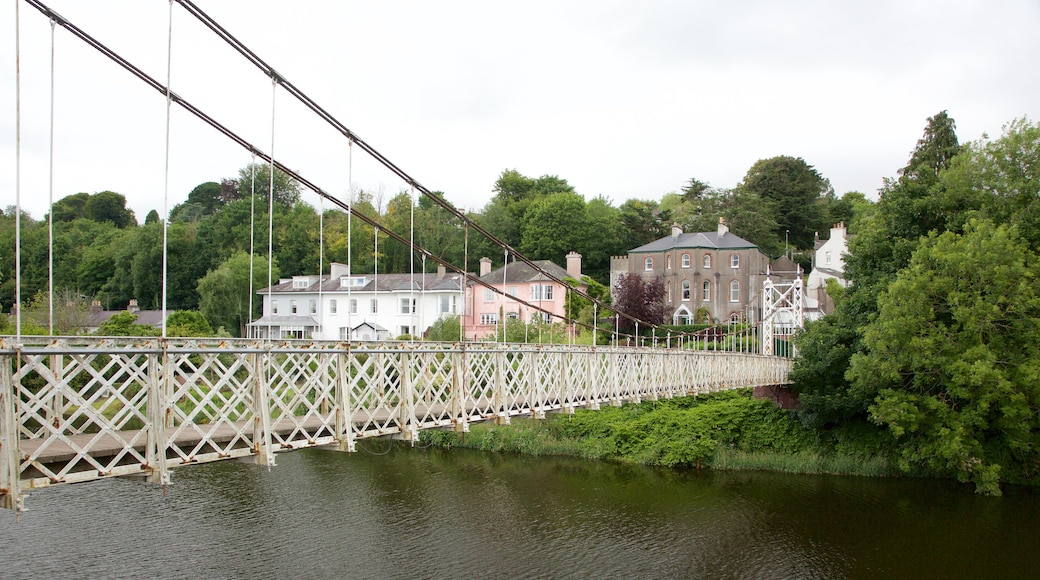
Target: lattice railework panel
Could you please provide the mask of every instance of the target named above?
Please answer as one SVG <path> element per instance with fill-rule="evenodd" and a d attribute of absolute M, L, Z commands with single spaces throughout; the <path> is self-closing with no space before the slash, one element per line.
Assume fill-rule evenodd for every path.
<path fill-rule="evenodd" d="M 336 360 L 334 355 L 325 351 L 292 348 L 277 351 L 271 355 L 267 377 L 271 440 L 276 449 L 287 449 L 328 444 L 337 439 L 335 424 L 335 401 Z"/>
<path fill-rule="evenodd" d="M 18 363 L 11 376 L 16 394 L 20 457 L 19 474 L 29 487 L 141 472 L 147 467 L 148 417 L 148 393 L 152 380 L 149 375 L 157 366 L 156 343 L 144 343 L 135 350 L 117 347 L 110 343 L 94 343 L 87 347 L 56 342 L 51 353 L 25 351 L 14 359 Z"/>
<path fill-rule="evenodd" d="M 560 381 L 562 385 L 561 404 L 566 409 L 572 409 L 576 407 L 586 405 L 586 400 L 591 387 L 590 369 L 596 359 L 597 355 L 589 349 L 572 349 L 568 356 L 561 353 L 560 358 L 561 376 Z"/>
<path fill-rule="evenodd" d="M 492 417 L 496 412 L 496 403 L 495 394 L 499 370 L 498 360 L 500 353 L 494 350 L 468 348 L 466 352 L 466 361 L 467 369 L 465 386 L 468 393 L 464 407 L 464 411 L 468 420 L 476 421 Z"/>
<path fill-rule="evenodd" d="M 602 349 L 595 352 L 591 364 L 590 375 L 594 381 L 590 389 L 588 403 L 609 403 L 616 398 L 616 383 L 614 374 L 616 354 L 615 349 Z"/>
<path fill-rule="evenodd" d="M 401 367 L 401 353 L 389 350 L 360 350 L 356 352 L 352 351 L 348 360 L 349 385 L 347 401 L 355 438 L 399 433 L 401 429 L 401 419 L 400 415 L 402 372 Z"/>
<path fill-rule="evenodd" d="M 451 406 L 455 385 L 455 363 L 451 352 L 423 351 L 411 353 L 410 369 L 414 394 L 414 416 L 420 428 L 427 428 L 451 425 L 455 419 Z"/>
<path fill-rule="evenodd" d="M 536 391 L 537 401 L 532 401 L 532 410 L 537 404 L 537 410 L 543 412 L 562 409 L 566 398 L 566 393 L 571 379 L 566 374 L 565 359 L 574 356 L 570 350 L 541 350 L 536 361 L 537 386 Z"/>
<path fill-rule="evenodd" d="M 256 391 L 262 392 L 267 354 L 257 351 L 218 351 L 190 347 L 183 350 L 169 349 L 166 370 L 169 378 L 165 383 L 168 410 L 164 431 L 166 436 L 165 455 L 172 460 L 172 465 L 206 461 L 246 455 L 254 452 L 259 444 L 253 419 L 257 414 Z"/>
<path fill-rule="evenodd" d="M 531 391 L 534 370 L 531 351 L 525 351 L 518 348 L 511 348 L 500 354 L 499 362 L 502 366 L 502 374 L 505 378 L 504 383 L 500 384 L 495 394 L 497 411 L 500 416 L 525 414 L 530 411 L 530 400 L 535 396 Z"/>

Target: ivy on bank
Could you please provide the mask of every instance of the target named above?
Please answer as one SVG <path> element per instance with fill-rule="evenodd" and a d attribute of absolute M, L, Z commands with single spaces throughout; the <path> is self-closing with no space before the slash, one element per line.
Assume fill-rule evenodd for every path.
<path fill-rule="evenodd" d="M 577 410 L 574 415 L 552 414 L 544 421 L 516 420 L 509 426 L 474 424 L 470 433 L 425 432 L 421 435 L 427 442 L 446 447 L 464 447 L 496 452 L 511 452 L 540 455 L 570 455 L 591 459 L 623 461 L 670 468 L 691 467 L 743 468 L 753 464 L 757 468 L 810 472 L 832 472 L 827 456 L 835 454 L 835 441 L 822 441 L 819 432 L 803 424 L 787 412 L 776 408 L 771 401 L 752 398 L 750 389 L 604 408 L 595 411 Z M 857 445 L 846 442 L 840 454 L 850 459 L 843 464 L 860 465 L 869 458 L 857 451 Z M 882 458 L 880 469 L 871 469 L 870 474 L 889 473 Z M 843 473 L 857 472 L 855 468 L 838 470 Z M 770 462 L 763 466 L 762 457 L 772 458 Z M 799 467 L 787 469 L 785 463 Z"/>

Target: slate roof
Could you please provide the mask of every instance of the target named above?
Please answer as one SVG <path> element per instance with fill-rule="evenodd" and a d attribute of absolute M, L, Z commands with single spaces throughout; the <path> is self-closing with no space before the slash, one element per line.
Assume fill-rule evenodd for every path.
<path fill-rule="evenodd" d="M 676 236 L 670 235 L 631 250 L 629 254 L 664 252 L 675 249 L 697 248 L 716 249 L 750 249 L 757 248 L 756 245 L 727 231 L 720 237 L 717 232 L 705 232 L 683 233 Z"/>
<path fill-rule="evenodd" d="M 350 277 L 356 278 L 361 277 L 366 278 L 366 284 L 362 286 L 354 286 L 350 287 L 350 292 L 374 292 L 409 291 L 414 275 L 407 273 L 381 273 L 377 275 L 370 274 L 356 274 Z M 269 288 L 272 293 L 317 293 L 320 285 L 322 293 L 346 293 L 349 288 L 340 284 L 340 278 L 332 278 L 323 275 L 319 284 L 318 276 L 311 276 L 311 283 L 305 288 L 294 287 L 294 283 L 291 278 Z M 459 280 L 461 275 L 457 273 L 447 274 L 440 276 L 435 273 L 415 273 L 414 278 L 414 288 L 415 292 L 426 291 L 451 291 L 456 292 L 460 291 Z M 270 290 L 265 288 L 257 291 L 261 296 Z"/>
<path fill-rule="evenodd" d="M 505 270 L 505 284 L 512 284 L 550 280 L 545 275 L 533 268 L 525 262 L 511 262 L 506 266 L 500 267 L 481 277 L 480 280 L 486 284 L 503 284 L 503 270 Z M 566 269 L 549 260 L 536 260 L 532 262 L 546 272 L 561 279 L 570 276 Z"/>

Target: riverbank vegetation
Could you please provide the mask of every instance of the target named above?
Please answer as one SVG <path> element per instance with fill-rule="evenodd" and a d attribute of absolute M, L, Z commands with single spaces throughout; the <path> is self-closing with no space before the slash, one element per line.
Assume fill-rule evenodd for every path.
<path fill-rule="evenodd" d="M 609 460 L 672 468 L 755 469 L 801 473 L 819 473 L 877 476 L 898 475 L 900 471 L 892 458 L 893 438 L 884 431 L 854 427 L 823 432 L 806 425 L 790 412 L 777 408 L 772 401 L 753 398 L 749 389 L 600 408 L 595 411 L 580 409 L 573 414 L 551 414 L 544 420 L 514 419 L 510 425 L 472 424 L 469 433 L 426 431 L 421 436 L 426 443 L 446 447 L 462 447 L 494 452 L 507 452 L 538 455 L 566 455 L 598 460 Z"/>

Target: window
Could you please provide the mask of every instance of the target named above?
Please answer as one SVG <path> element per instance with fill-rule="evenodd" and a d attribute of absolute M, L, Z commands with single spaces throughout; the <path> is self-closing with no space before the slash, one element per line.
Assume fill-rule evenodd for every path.
<path fill-rule="evenodd" d="M 277 301 L 273 301 L 272 300 L 271 305 L 272 314 L 278 314 L 278 303 Z"/>
<path fill-rule="evenodd" d="M 731 313 L 730 318 L 730 323 L 733 324 L 739 324 L 740 322 L 740 318 L 739 313 L 733 312 L 735 313 Z"/>
<path fill-rule="evenodd" d="M 669 255 L 666 258 L 666 269 L 671 271 L 672 267 L 672 257 L 673 256 Z"/>
<path fill-rule="evenodd" d="M 552 323 L 553 319 L 553 314 L 546 312 L 540 312 L 535 315 L 540 316 L 542 323 Z"/>
<path fill-rule="evenodd" d="M 515 312 L 510 312 L 506 314 L 507 319 L 512 320 L 518 320 L 519 318 L 519 313 L 514 311 Z"/>
<path fill-rule="evenodd" d="M 378 313 L 378 300 L 376 299 L 371 299 L 370 304 L 370 309 L 371 313 L 375 314 Z"/>
<path fill-rule="evenodd" d="M 350 339 L 349 332 L 349 328 L 347 327 L 340 327 L 339 330 L 339 339 L 342 340 L 348 340 Z"/>
<path fill-rule="evenodd" d="M 295 300 L 291 300 L 290 305 L 290 313 L 293 314 L 297 314 L 298 312 L 298 308 L 297 303 Z"/>
<path fill-rule="evenodd" d="M 829 265 L 831 262 L 831 253 L 832 252 L 829 251 L 825 252 L 825 264 Z"/>
<path fill-rule="evenodd" d="M 484 288 L 484 302 L 493 302 L 495 294 L 491 288 Z"/>
<path fill-rule="evenodd" d="M 547 300 L 553 300 L 553 285 L 549 284 L 544 285 L 534 284 L 531 287 L 531 295 L 530 300 L 534 301 Z"/>
<path fill-rule="evenodd" d="M 440 308 L 439 310 L 441 314 L 454 313 L 456 312 L 456 295 L 444 295 L 440 297 Z"/>
<path fill-rule="evenodd" d="M 685 269 L 690 268 L 691 264 L 691 258 L 688 253 L 684 253 L 681 257 L 681 267 Z"/>
<path fill-rule="evenodd" d="M 416 311 L 416 300 L 407 298 L 399 298 L 399 310 L 400 314 L 414 314 Z"/>
<path fill-rule="evenodd" d="M 666 284 L 666 290 L 667 302 L 670 303 L 673 301 L 673 291 L 672 286 L 670 281 L 669 280 Z"/>
<path fill-rule="evenodd" d="M 335 299 L 331 299 L 329 304 L 330 308 L 330 313 L 332 314 L 336 314 L 338 305 L 337 304 L 337 300 Z"/>
<path fill-rule="evenodd" d="M 711 282 L 707 280 L 703 282 L 702 293 L 702 300 L 706 302 L 711 301 Z"/>
<path fill-rule="evenodd" d="M 731 254 L 730 259 L 731 268 L 739 268 L 740 264 L 740 257 L 739 255 L 734 253 L 735 254 Z"/>
<path fill-rule="evenodd" d="M 295 289 L 304 289 L 310 286 L 309 279 L 305 277 L 294 277 L 292 287 Z"/>
<path fill-rule="evenodd" d="M 691 291 L 690 282 L 687 280 L 682 280 L 682 301 L 689 301 L 691 298 Z"/>
<path fill-rule="evenodd" d="M 411 335 L 411 328 L 407 325 L 404 325 L 400 326 L 400 335 Z"/>
<path fill-rule="evenodd" d="M 704 254 L 702 261 L 703 268 L 711 268 L 711 255 L 709 254 Z"/>
<path fill-rule="evenodd" d="M 358 311 L 358 300 L 356 299 L 351 299 L 350 301 L 349 308 L 349 312 L 352 314 L 356 314 Z"/>
<path fill-rule="evenodd" d="M 644 270 L 647 271 L 651 271 L 654 269 L 653 258 L 651 257 L 646 257 L 644 261 Z"/>
<path fill-rule="evenodd" d="M 316 300 L 312 299 L 310 300 L 309 301 L 309 312 L 314 315 L 317 311 L 317 305 Z"/>
<path fill-rule="evenodd" d="M 740 298 L 740 284 L 738 280 L 732 280 L 730 283 L 730 295 L 729 302 L 739 302 Z"/>
<path fill-rule="evenodd" d="M 513 286 L 508 288 L 508 293 L 510 296 L 517 297 L 518 295 L 518 287 Z"/>
<path fill-rule="evenodd" d="M 485 326 L 498 324 L 498 317 L 497 313 L 483 313 L 480 317 L 480 324 Z"/>

